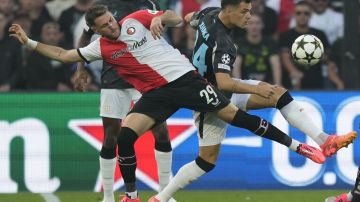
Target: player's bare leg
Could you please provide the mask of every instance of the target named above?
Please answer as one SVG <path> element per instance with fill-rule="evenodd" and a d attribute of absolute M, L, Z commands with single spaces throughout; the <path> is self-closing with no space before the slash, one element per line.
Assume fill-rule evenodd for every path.
<path fill-rule="evenodd" d="M 113 191 L 114 179 L 114 174 L 116 166 L 116 156 L 117 136 L 119 132 L 121 123 L 121 119 L 116 119 L 112 118 L 102 117 L 102 119 L 104 130 L 104 140 L 102 148 L 100 152 L 100 157 L 99 157 L 101 177 L 102 177 L 104 197 L 103 202 L 115 202 Z"/>
<path fill-rule="evenodd" d="M 260 96 L 254 94 L 250 95 L 246 108 L 247 109 L 275 108 L 279 109 L 284 118 L 292 125 L 313 139 L 321 148 L 323 152 L 326 157 L 332 156 L 334 154 L 340 149 L 349 145 L 357 136 L 356 132 L 352 131 L 345 135 L 341 136 L 333 135 L 329 135 L 324 132 L 317 127 L 312 120 L 307 114 L 304 108 L 299 105 L 292 97 L 289 92 L 285 89 L 277 86 L 275 89 L 275 94 L 271 98 L 267 99 Z M 259 85 L 271 85 L 264 82 L 260 82 Z"/>

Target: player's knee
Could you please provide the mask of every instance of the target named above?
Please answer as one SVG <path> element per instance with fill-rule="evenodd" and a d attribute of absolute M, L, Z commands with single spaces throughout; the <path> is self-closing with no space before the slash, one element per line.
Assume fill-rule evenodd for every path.
<path fill-rule="evenodd" d="M 126 127 L 122 127 L 119 134 L 117 139 L 118 147 L 119 147 L 118 150 L 119 156 L 130 156 L 135 154 L 134 147 L 134 145 L 138 137 L 138 135 L 130 128 Z"/>
<path fill-rule="evenodd" d="M 200 168 L 206 172 L 209 172 L 215 168 L 215 164 L 213 163 L 211 163 L 205 160 L 199 156 L 200 157 L 197 157 L 195 161 L 196 163 Z"/>

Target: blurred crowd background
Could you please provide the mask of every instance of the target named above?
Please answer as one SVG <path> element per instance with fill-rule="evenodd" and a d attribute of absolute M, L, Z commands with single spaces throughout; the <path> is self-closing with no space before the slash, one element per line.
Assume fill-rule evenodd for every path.
<path fill-rule="evenodd" d="M 345 67 L 343 62 L 344 54 L 343 48 L 344 24 L 344 2 L 340 0 L 308 0 L 309 7 L 305 6 L 298 8 L 294 5 L 299 1 L 293 0 L 252 0 L 252 12 L 253 16 L 247 28 L 234 30 L 233 36 L 238 46 L 238 56 L 234 69 L 233 76 L 244 79 L 253 79 L 266 81 L 274 84 L 281 85 L 293 90 L 342 90 L 348 88 L 345 84 L 342 72 Z M 0 0 L 0 92 L 39 91 L 73 91 L 74 75 L 76 68 L 76 64 L 65 64 L 46 58 L 22 46 L 15 40 L 9 37 L 7 30 L 11 23 L 19 23 L 32 39 L 48 44 L 59 46 L 67 49 L 76 48 L 85 24 L 83 15 L 92 4 L 92 0 Z M 309 29 L 316 28 L 324 35 L 321 39 L 326 49 L 326 57 L 322 62 L 313 67 L 300 67 L 291 60 L 290 49 L 292 42 L 287 39 L 294 31 L 294 26 Z M 183 23 L 177 27 L 167 29 L 164 37 L 185 55 L 191 58 L 195 37 L 195 30 Z M 183 16 L 192 11 L 198 11 L 208 7 L 220 7 L 222 0 L 159 0 L 162 10 L 169 9 L 175 10 L 179 15 Z M 101 63 L 95 63 L 87 66 L 90 77 L 88 91 L 95 91 L 99 90 L 101 71 Z M 360 17 L 352 20 L 357 21 L 357 27 L 353 27 L 357 32 L 360 39 Z M 356 55 L 349 55 L 348 57 L 359 57 Z M 353 45 L 360 47 L 360 43 Z"/>

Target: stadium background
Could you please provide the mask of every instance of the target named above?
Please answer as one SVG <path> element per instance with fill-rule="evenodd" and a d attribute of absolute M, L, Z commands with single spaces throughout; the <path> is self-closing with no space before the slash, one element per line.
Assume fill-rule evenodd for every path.
<path fill-rule="evenodd" d="M 55 192 L 60 199 L 47 199 L 47 201 L 83 201 L 98 201 L 99 195 L 92 195 L 87 192 L 100 191 L 98 155 L 102 139 L 101 121 L 98 115 L 99 96 L 97 92 L 82 93 L 68 92 L 59 92 L 59 89 L 23 90 L 21 82 L 18 87 L 0 94 L 0 201 L 43 201 L 45 197 L 41 198 L 26 193 L 50 193 Z M 328 195 L 335 195 L 352 188 L 360 160 L 360 154 L 356 152 L 360 145 L 360 141 L 356 140 L 354 144 L 339 152 L 335 157 L 328 159 L 324 165 L 315 164 L 279 145 L 257 137 L 244 130 L 240 130 L 230 127 L 222 148 L 220 157 L 216 169 L 185 189 L 189 191 L 200 190 L 204 192 L 192 192 L 181 201 L 201 201 L 209 195 L 212 199 L 206 201 L 216 201 L 216 195 L 229 194 L 229 201 L 264 201 L 273 198 L 274 201 L 281 201 L 278 196 L 293 196 L 299 198 L 314 194 L 314 199 L 297 200 L 302 201 L 315 201 Z M 343 56 L 345 67 L 341 72 L 346 88 L 340 91 L 334 89 L 295 90 L 291 93 L 309 110 L 314 121 L 328 133 L 343 133 L 353 130 L 359 131 L 360 116 L 359 75 L 359 46 L 352 44 L 360 44 L 357 31 L 351 28 L 358 26 L 355 20 L 359 13 L 359 1 L 334 1 L 332 5 L 344 5 L 336 8 L 342 11 L 345 17 L 344 50 L 354 54 L 355 58 Z M 173 169 L 174 174 L 184 164 L 194 159 L 197 155 L 197 144 L 196 131 L 192 124 L 191 111 L 181 110 L 168 120 L 174 152 Z M 147 134 L 137 144 L 137 153 L 139 157 L 138 176 L 139 188 L 147 194 L 158 187 L 153 151 L 153 141 L 151 135 Z M 251 112 L 267 119 L 297 140 L 308 141 L 303 134 L 287 125 L 275 110 L 268 109 Z M 123 191 L 121 177 L 117 172 L 115 188 Z M 61 3 L 70 5 L 72 1 L 48 1 L 47 5 Z M 94 91 L 96 91 L 96 71 L 94 75 Z M 184 195 L 177 195 L 180 200 Z M 268 193 L 263 190 L 274 190 Z M 216 191 L 232 191 L 230 193 Z M 313 192 L 307 190 L 320 190 Z M 0 53 L 1 58 L 5 56 Z"/>

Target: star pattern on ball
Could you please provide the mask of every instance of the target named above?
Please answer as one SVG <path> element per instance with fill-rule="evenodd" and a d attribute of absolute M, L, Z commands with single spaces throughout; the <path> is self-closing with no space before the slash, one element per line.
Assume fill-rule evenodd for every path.
<path fill-rule="evenodd" d="M 305 44 L 308 43 L 304 41 L 304 38 L 306 37 L 304 37 L 298 42 L 297 43 L 298 47 L 297 45 L 297 50 L 301 48 L 301 49 L 305 50 Z"/>
<path fill-rule="evenodd" d="M 314 54 L 314 52 L 310 53 L 305 52 L 306 56 L 304 59 L 307 60 L 308 64 L 309 65 L 310 65 L 312 60 L 317 59 L 313 56 Z"/>

